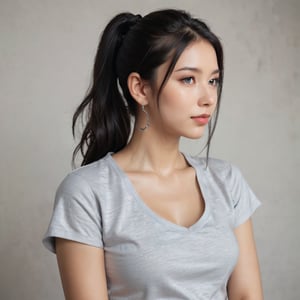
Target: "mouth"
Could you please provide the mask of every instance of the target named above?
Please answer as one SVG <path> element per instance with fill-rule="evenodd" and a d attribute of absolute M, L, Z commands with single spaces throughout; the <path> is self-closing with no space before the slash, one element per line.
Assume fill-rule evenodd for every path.
<path fill-rule="evenodd" d="M 194 121 L 201 125 L 205 125 L 209 122 L 210 116 L 209 114 L 202 114 L 200 115 L 191 117 Z"/>

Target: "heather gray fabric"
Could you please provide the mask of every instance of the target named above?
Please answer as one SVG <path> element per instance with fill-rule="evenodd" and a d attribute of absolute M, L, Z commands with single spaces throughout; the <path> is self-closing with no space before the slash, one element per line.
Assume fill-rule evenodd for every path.
<path fill-rule="evenodd" d="M 109 152 L 103 159 L 73 171 L 64 179 L 57 191 L 52 219 L 43 242 L 48 249 L 55 252 L 54 237 L 59 237 L 104 248 L 109 300 L 123 300 L 127 299 L 138 300 L 180 299 L 193 300 L 227 300 L 226 286 L 228 279 L 237 261 L 238 247 L 233 231 L 235 227 L 246 221 L 260 204 L 237 168 L 224 161 L 216 159 L 209 159 L 209 167 L 205 170 L 205 159 L 184 155 L 190 165 L 195 168 L 199 185 L 205 201 L 205 211 L 201 218 L 189 228 L 177 225 L 161 217 L 153 211 L 140 199 L 126 174 L 117 165 Z"/>

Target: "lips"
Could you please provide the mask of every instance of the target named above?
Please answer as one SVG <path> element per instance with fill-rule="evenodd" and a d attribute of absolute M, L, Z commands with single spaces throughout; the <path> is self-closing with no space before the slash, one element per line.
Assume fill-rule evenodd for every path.
<path fill-rule="evenodd" d="M 202 114 L 200 115 L 191 117 L 193 120 L 201 125 L 204 125 L 208 123 L 209 121 L 210 115 L 208 114 Z"/>

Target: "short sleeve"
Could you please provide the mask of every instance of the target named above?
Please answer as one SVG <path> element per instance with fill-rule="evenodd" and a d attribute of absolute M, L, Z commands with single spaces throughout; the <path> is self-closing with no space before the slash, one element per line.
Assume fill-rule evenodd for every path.
<path fill-rule="evenodd" d="M 97 247 L 103 248 L 102 233 L 101 211 L 99 202 L 87 181 L 82 177 L 74 173 L 70 173 L 61 183 L 56 192 L 55 200 L 52 217 L 47 231 L 44 237 L 43 242 L 44 246 L 49 250 L 55 253 L 55 237 L 67 239 Z"/>
<path fill-rule="evenodd" d="M 244 178 L 239 169 L 235 166 L 231 166 L 231 190 L 230 190 L 232 198 L 234 211 L 234 226 L 237 227 L 249 219 L 254 212 L 261 204 L 261 203 L 256 196 Z"/>

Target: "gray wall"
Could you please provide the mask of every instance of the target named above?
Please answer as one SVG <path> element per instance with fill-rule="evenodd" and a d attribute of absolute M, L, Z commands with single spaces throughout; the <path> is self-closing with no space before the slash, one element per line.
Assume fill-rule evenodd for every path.
<path fill-rule="evenodd" d="M 99 1 L 1 0 L 0 5 L 0 92 L 1 101 L 0 122 L 1 141 L 0 222 L 0 298 L 6 300 L 63 299 L 55 257 L 42 247 L 41 240 L 48 223 L 52 208 L 55 189 L 62 178 L 70 169 L 71 152 L 74 146 L 70 130 L 72 113 L 84 94 L 88 83 L 99 34 L 105 23 L 117 12 L 125 10 L 143 14 L 151 10 L 164 7 L 174 7 L 183 8 L 206 20 L 222 39 L 226 56 L 226 76 L 221 114 L 212 150 L 213 156 L 228 160 L 238 165 L 263 204 L 254 217 L 256 235 L 266 299 L 278 300 L 289 299 L 300 299 L 300 249 L 298 217 L 300 213 L 299 200 L 299 116 L 300 111 L 299 82 L 300 0 L 233 0 L 201 1 L 197 0 L 157 1 Z M 202 143 L 183 141 L 182 148 L 195 154 Z"/>

